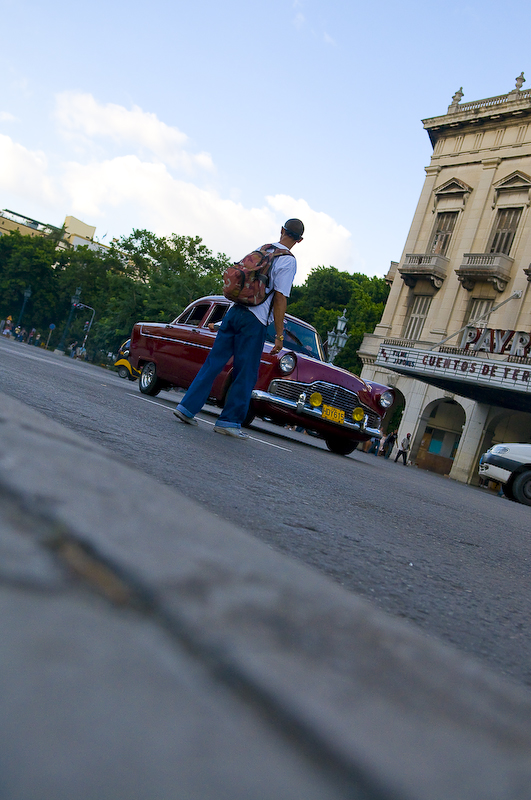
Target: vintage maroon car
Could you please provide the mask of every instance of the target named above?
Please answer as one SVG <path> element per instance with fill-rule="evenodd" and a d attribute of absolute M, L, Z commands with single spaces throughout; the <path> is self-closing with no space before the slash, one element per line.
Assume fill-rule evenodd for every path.
<path fill-rule="evenodd" d="M 274 341 L 274 326 L 270 325 L 260 365 L 258 381 L 253 391 L 250 409 L 245 424 L 249 424 L 256 415 L 279 423 L 300 426 L 320 435 L 332 452 L 345 455 L 353 451 L 360 442 L 379 436 L 383 417 L 394 401 L 394 392 L 385 386 L 363 380 L 352 373 L 326 362 L 323 348 L 316 330 L 309 324 L 291 315 L 285 314 L 284 347 L 276 356 L 270 354 Z M 192 303 L 171 323 L 138 322 L 133 328 L 129 358 L 133 367 L 140 370 L 139 388 L 144 394 L 155 395 L 165 388 L 178 387 L 187 389 L 207 357 L 216 335 L 216 329 L 231 304 L 223 296 L 207 296 Z M 213 383 L 210 400 L 222 407 L 231 383 L 232 360 Z"/>

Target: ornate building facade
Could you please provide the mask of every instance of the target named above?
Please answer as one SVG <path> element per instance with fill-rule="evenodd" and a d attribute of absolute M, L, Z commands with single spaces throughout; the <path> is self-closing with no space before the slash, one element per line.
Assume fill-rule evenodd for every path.
<path fill-rule="evenodd" d="M 361 377 L 394 386 L 406 406 L 398 435 L 412 434 L 411 462 L 464 482 L 477 482 L 477 464 L 481 454 L 494 443 L 506 441 L 531 442 L 531 91 L 521 89 L 525 80 L 522 72 L 509 94 L 462 104 L 463 90 L 456 92 L 446 114 L 422 121 L 434 148 L 432 158 L 400 262 L 392 264 L 387 279 L 392 286 L 384 313 L 373 334 L 366 335 L 359 351 L 364 366 Z"/>

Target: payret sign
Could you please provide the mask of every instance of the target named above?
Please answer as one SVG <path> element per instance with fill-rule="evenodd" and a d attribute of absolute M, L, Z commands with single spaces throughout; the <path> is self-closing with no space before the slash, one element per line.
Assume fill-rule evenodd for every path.
<path fill-rule="evenodd" d="M 504 330 L 500 329 L 481 328 L 469 326 L 464 329 L 460 347 L 469 351 L 494 353 L 512 355 L 522 357 L 527 357 L 531 348 L 531 334 L 523 331 Z"/>

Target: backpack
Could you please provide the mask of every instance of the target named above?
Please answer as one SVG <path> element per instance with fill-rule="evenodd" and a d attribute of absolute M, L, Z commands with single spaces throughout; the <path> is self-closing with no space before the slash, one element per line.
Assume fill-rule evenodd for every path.
<path fill-rule="evenodd" d="M 256 306 L 262 304 L 272 294 L 267 292 L 270 280 L 270 272 L 275 258 L 281 255 L 291 255 L 288 249 L 276 248 L 270 244 L 265 244 L 260 248 L 248 254 L 239 262 L 232 265 L 225 270 L 223 277 L 224 284 L 223 293 L 226 298 L 236 303 L 247 306 Z"/>

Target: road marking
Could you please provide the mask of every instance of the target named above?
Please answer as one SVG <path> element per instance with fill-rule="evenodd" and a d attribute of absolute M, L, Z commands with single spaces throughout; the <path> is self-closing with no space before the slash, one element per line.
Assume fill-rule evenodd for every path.
<path fill-rule="evenodd" d="M 157 405 L 157 406 L 169 411 L 173 411 L 173 409 L 163 404 L 156 401 L 151 400 L 138 394 L 128 393 L 127 392 L 128 396 L 145 401 L 146 402 L 151 403 Z"/>
<path fill-rule="evenodd" d="M 282 447 L 257 438 L 252 436 L 250 436 L 250 438 L 256 441 L 272 447 L 274 448 L 283 450 L 287 452 L 291 452 L 293 451 L 288 448 Z"/>
<path fill-rule="evenodd" d="M 147 398 L 140 395 L 131 393 L 126 393 L 131 397 L 143 400 L 143 401 L 157 405 L 157 406 L 169 411 L 173 411 L 173 409 L 159 402 L 151 400 Z M 292 452 L 292 450 L 266 441 L 253 436 L 248 437 L 253 440 L 264 444 L 265 445 L 288 452 Z M 214 426 L 215 422 L 198 417 L 197 418 L 198 420 L 209 425 Z"/>

